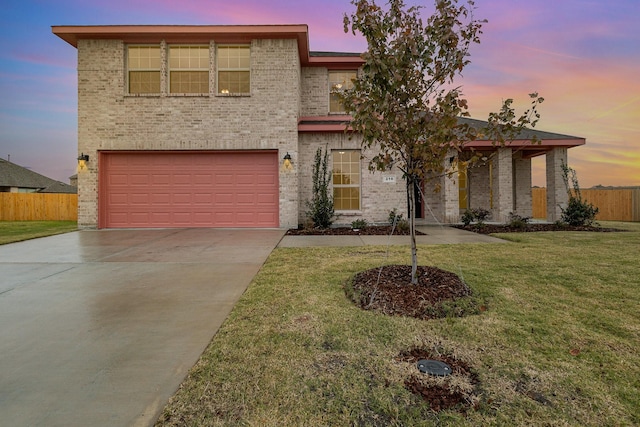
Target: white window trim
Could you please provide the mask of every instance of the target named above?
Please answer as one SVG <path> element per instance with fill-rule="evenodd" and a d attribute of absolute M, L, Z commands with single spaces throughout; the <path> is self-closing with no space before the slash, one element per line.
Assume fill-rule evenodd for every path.
<path fill-rule="evenodd" d="M 210 86 L 208 92 L 193 93 L 175 92 L 171 92 L 171 72 L 174 71 L 180 72 L 181 71 L 197 71 L 211 73 L 210 59 L 211 57 L 211 49 L 209 44 L 180 44 L 168 44 L 167 47 L 166 61 L 167 77 L 167 94 L 170 96 L 197 96 L 208 95 L 211 91 Z M 172 47 L 190 47 L 207 48 L 209 52 L 209 60 L 207 63 L 207 67 L 197 68 L 171 68 L 171 58 L 170 56 Z"/>
<path fill-rule="evenodd" d="M 345 110 L 332 112 L 331 109 L 331 100 L 332 88 L 331 73 L 348 73 L 352 72 L 355 73 L 357 79 L 357 70 L 349 69 L 336 69 L 334 70 L 329 70 L 327 75 L 328 79 L 328 93 L 327 91 L 328 113 L 330 115 L 342 115 L 346 114 Z"/>
<path fill-rule="evenodd" d="M 161 95 L 163 90 L 162 78 L 163 51 L 162 44 L 158 43 L 159 44 L 129 44 L 125 45 L 125 59 L 124 63 L 125 75 L 125 95 L 135 97 L 156 97 Z M 159 49 L 160 57 L 160 63 L 159 68 L 138 68 L 131 70 L 129 63 L 129 48 L 133 48 L 146 47 L 156 47 Z M 139 72 L 157 71 L 160 75 L 160 91 L 152 93 L 130 93 L 130 71 Z"/>
<path fill-rule="evenodd" d="M 216 46 L 215 65 L 215 79 L 216 83 L 215 92 L 216 96 L 229 97 L 243 97 L 250 96 L 252 91 L 252 83 L 251 60 L 252 57 L 251 52 L 251 44 L 222 44 Z M 220 93 L 218 89 L 219 89 L 219 73 L 222 71 L 249 71 L 249 92 L 233 93 L 225 92 L 227 93 Z M 248 68 L 221 68 L 219 64 L 219 55 L 218 53 L 220 48 L 227 48 L 229 47 L 245 47 L 249 49 L 249 61 L 250 63 Z"/>
<path fill-rule="evenodd" d="M 333 152 L 339 152 L 343 151 L 345 152 L 350 151 L 359 153 L 361 155 L 363 150 L 357 149 L 337 149 L 332 151 L 332 177 L 331 181 L 332 187 L 332 193 L 335 188 L 359 188 L 359 198 L 358 202 L 359 206 L 359 209 L 351 209 L 345 210 L 335 209 L 335 211 L 341 215 L 360 214 L 362 211 L 362 161 L 360 160 L 358 164 L 359 166 L 359 182 L 357 185 L 353 184 L 333 184 L 333 172 L 335 168 L 333 157 Z"/>

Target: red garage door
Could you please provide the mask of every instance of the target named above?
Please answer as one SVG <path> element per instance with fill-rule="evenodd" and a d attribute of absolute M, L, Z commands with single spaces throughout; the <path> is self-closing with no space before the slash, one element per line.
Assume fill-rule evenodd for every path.
<path fill-rule="evenodd" d="M 102 152 L 100 158 L 99 223 L 101 228 L 174 227 L 279 227 L 278 157 L 276 152 Z"/>

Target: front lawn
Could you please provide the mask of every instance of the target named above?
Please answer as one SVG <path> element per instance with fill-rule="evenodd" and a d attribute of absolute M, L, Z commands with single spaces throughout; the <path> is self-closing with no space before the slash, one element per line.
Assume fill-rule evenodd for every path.
<path fill-rule="evenodd" d="M 420 263 L 452 271 L 463 278 L 485 305 L 480 315 L 432 320 L 387 316 L 358 308 L 345 297 L 343 285 L 357 272 L 377 266 L 409 262 L 409 249 L 404 247 L 282 248 L 275 250 L 158 420 L 157 425 L 361 426 L 502 425 L 632 426 L 640 423 L 640 224 L 606 224 L 631 231 L 618 233 L 569 232 L 516 233 L 498 235 L 512 242 L 504 245 L 481 244 L 420 246 Z M 434 412 L 422 399 L 405 388 L 407 379 L 421 375 L 405 355 L 416 349 L 455 360 L 469 367 L 478 383 L 473 384 L 471 409 Z M 436 380 L 462 388 L 472 386 L 454 376 Z"/>
<path fill-rule="evenodd" d="M 16 242 L 35 238 L 64 233 L 77 230 L 77 221 L 0 221 L 0 244 L 4 244 Z"/>

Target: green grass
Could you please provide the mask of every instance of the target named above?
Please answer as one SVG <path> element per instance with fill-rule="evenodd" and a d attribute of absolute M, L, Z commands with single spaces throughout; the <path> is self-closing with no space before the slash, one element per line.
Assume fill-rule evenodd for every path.
<path fill-rule="evenodd" d="M 384 247 L 276 249 L 159 418 L 157 425 L 224 426 L 389 426 L 476 425 L 632 426 L 640 422 L 640 224 L 608 224 L 633 231 L 622 233 L 561 232 L 504 234 L 512 242 L 504 245 L 483 244 L 423 246 L 418 251 L 419 261 L 458 273 L 487 304 L 488 310 L 477 316 L 422 321 L 410 318 L 388 317 L 356 308 L 344 295 L 343 285 L 355 272 L 385 264 L 409 262 L 409 250 L 403 247 Z M 453 411 L 436 413 L 404 388 L 403 380 L 416 369 L 395 359 L 399 352 L 416 346 L 432 349 L 464 361 L 478 373 L 481 382 L 478 408 L 463 415 Z M 547 404 L 531 399 L 531 395 L 544 396 Z"/>
<path fill-rule="evenodd" d="M 4 244 L 22 241 L 35 238 L 64 233 L 77 230 L 77 221 L 0 221 L 0 244 Z"/>

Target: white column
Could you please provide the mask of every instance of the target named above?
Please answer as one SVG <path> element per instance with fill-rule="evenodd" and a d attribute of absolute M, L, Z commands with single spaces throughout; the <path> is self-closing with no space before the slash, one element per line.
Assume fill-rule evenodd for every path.
<path fill-rule="evenodd" d="M 516 158 L 514 160 L 514 190 L 515 206 L 514 213 L 526 217 L 532 217 L 532 193 L 531 158 L 522 158 L 521 154 Z"/>
<path fill-rule="evenodd" d="M 444 223 L 455 223 L 460 222 L 459 193 L 459 179 L 457 169 L 457 167 L 450 176 L 445 176 L 443 180 L 442 190 L 442 196 L 444 211 Z M 447 155 L 445 159 L 445 170 L 450 170 L 454 167 L 455 163 L 450 160 L 457 158 L 457 153 L 452 150 Z"/>
<path fill-rule="evenodd" d="M 554 222 L 560 220 L 562 213 L 561 208 L 566 208 L 568 201 L 567 189 L 564 183 L 562 165 L 567 165 L 567 148 L 555 148 L 546 154 L 546 169 L 547 221 Z"/>
<path fill-rule="evenodd" d="M 493 195 L 494 199 L 494 206 L 492 220 L 499 222 L 507 222 L 509 217 L 509 213 L 513 211 L 514 198 L 513 189 L 513 169 L 512 148 L 499 148 L 495 162 L 493 185 L 494 187 Z"/>

